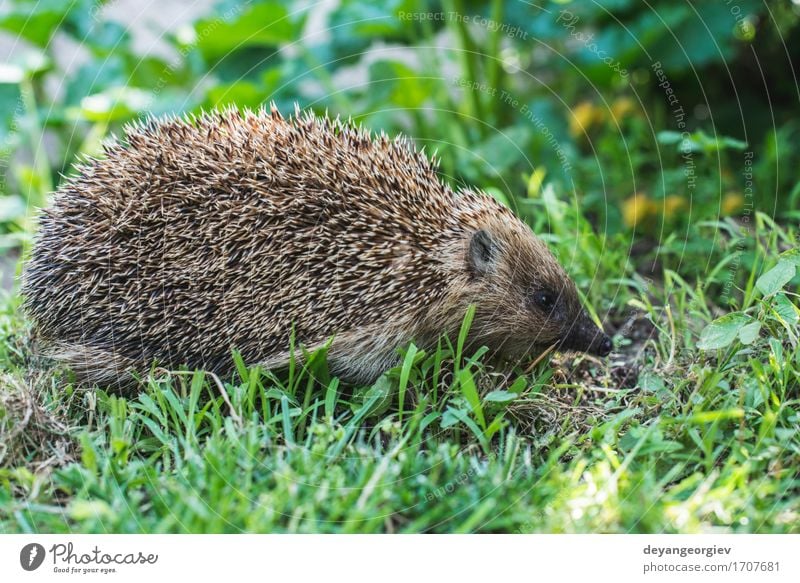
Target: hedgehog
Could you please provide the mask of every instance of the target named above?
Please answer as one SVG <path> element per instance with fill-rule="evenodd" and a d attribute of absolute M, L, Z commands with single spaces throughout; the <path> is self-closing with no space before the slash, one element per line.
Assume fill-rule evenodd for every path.
<path fill-rule="evenodd" d="M 515 363 L 554 347 L 605 356 L 612 350 L 611 340 L 595 325 L 581 305 L 575 285 L 544 243 L 511 210 L 487 194 L 468 187 L 453 190 L 438 175 L 437 164 L 407 138 L 376 135 L 350 122 L 298 111 L 285 118 L 273 106 L 255 111 L 232 109 L 138 121 L 125 128 L 124 138 L 104 145 L 104 156 L 82 159 L 41 214 L 38 235 L 23 272 L 24 303 L 41 354 L 69 367 L 81 383 L 122 387 L 155 367 L 203 369 L 222 375 L 234 375 L 233 349 L 245 362 L 271 369 L 285 368 L 299 344 L 310 352 L 326 346 L 330 373 L 352 383 L 369 384 L 397 363 L 403 345 L 433 348 L 444 335 L 457 335 L 468 309 L 475 309 L 467 340 L 468 348 L 486 347 L 499 362 Z"/>

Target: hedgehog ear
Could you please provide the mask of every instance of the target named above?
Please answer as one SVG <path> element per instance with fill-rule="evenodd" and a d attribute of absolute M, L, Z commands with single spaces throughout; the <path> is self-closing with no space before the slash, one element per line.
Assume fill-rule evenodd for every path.
<path fill-rule="evenodd" d="M 495 264 L 498 253 L 498 247 L 493 236 L 487 231 L 482 229 L 475 232 L 472 236 L 469 246 L 467 261 L 469 269 L 473 274 L 479 275 L 483 275 L 492 270 Z"/>

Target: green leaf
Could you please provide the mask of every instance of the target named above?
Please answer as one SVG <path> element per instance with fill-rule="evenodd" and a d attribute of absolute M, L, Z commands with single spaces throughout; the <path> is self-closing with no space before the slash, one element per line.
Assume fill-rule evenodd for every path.
<path fill-rule="evenodd" d="M 20 218 L 24 217 L 27 211 L 27 205 L 19 196 L 15 195 L 0 197 L 0 223 L 8 222 Z"/>
<path fill-rule="evenodd" d="M 228 105 L 234 105 L 240 107 L 249 107 L 254 109 L 263 104 L 268 95 L 259 85 L 248 81 L 239 81 L 229 84 L 221 84 L 211 88 L 208 92 L 207 97 L 209 107 L 219 108 Z"/>
<path fill-rule="evenodd" d="M 77 499 L 70 504 L 68 510 L 70 516 L 73 520 L 80 521 L 84 521 L 92 519 L 99 520 L 113 520 L 115 515 L 114 512 L 107 502 L 100 500 L 83 500 Z"/>
<path fill-rule="evenodd" d="M 405 109 L 415 109 L 423 106 L 436 91 L 437 81 L 422 73 L 416 71 L 404 63 L 398 61 L 380 60 L 370 65 L 369 69 L 370 89 L 370 94 L 374 102 L 382 103 L 384 105 L 393 104 Z"/>
<path fill-rule="evenodd" d="M 687 421 L 691 423 L 711 423 L 717 421 L 736 419 L 741 419 L 744 415 L 744 411 L 740 408 L 730 408 L 730 409 L 711 411 L 706 411 L 695 413 L 688 417 Z"/>
<path fill-rule="evenodd" d="M 792 325 L 797 323 L 800 318 L 797 307 L 793 304 L 785 294 L 780 293 L 774 297 L 772 307 L 776 314 L 786 323 Z"/>
<path fill-rule="evenodd" d="M 503 390 L 494 390 L 485 395 L 484 400 L 486 402 L 497 402 L 502 403 L 512 401 L 518 397 L 517 393 L 509 391 Z"/>
<path fill-rule="evenodd" d="M 750 316 L 736 312 L 724 316 L 712 322 L 703 329 L 697 347 L 703 350 L 710 350 L 723 348 L 729 345 L 736 339 L 740 329 L 751 320 Z"/>
<path fill-rule="evenodd" d="M 496 433 L 506 425 L 506 422 L 504 418 L 504 413 L 499 413 L 493 420 L 486 429 L 484 433 L 485 437 L 487 440 L 491 439 L 494 435 Z"/>
<path fill-rule="evenodd" d="M 519 395 L 526 389 L 528 384 L 527 380 L 524 376 L 520 376 L 511 385 L 508 390 L 513 393 Z"/>
<path fill-rule="evenodd" d="M 744 150 L 747 146 L 747 142 L 733 138 L 724 136 L 719 139 L 720 149 L 727 149 Z"/>
<path fill-rule="evenodd" d="M 456 415 L 455 410 L 451 408 L 448 408 L 441 417 L 440 426 L 442 429 L 446 429 L 456 425 L 460 422 L 462 417 L 460 415 Z"/>
<path fill-rule="evenodd" d="M 461 366 L 461 362 L 463 351 L 467 338 L 468 333 L 472 323 L 475 313 L 475 305 L 471 304 L 467 309 L 459 332 L 456 349 L 455 365 L 457 368 Z"/>
<path fill-rule="evenodd" d="M 90 438 L 87 433 L 80 434 L 81 450 L 81 459 L 84 467 L 94 473 L 98 472 L 98 455 Z"/>
<path fill-rule="evenodd" d="M 464 164 L 478 164 L 487 168 L 493 173 L 499 176 L 517 162 L 524 161 L 526 154 L 526 149 L 530 143 L 532 134 L 529 128 L 522 126 L 518 127 L 514 126 L 494 133 L 486 140 L 472 148 L 463 159 Z"/>
<path fill-rule="evenodd" d="M 400 374 L 398 390 L 398 413 L 400 422 L 402 422 L 406 390 L 408 386 L 413 364 L 418 351 L 417 347 L 412 342 L 408 347 L 408 348 L 403 361 Z"/>
<path fill-rule="evenodd" d="M 196 44 L 205 57 L 212 60 L 224 57 L 235 51 L 250 47 L 272 47 L 284 43 L 296 41 L 300 36 L 305 17 L 305 13 L 300 16 L 289 14 L 287 8 L 277 3 L 268 3 L 264 4 L 255 4 L 242 12 L 240 8 L 231 9 L 230 12 L 238 11 L 222 22 L 217 18 L 199 21 L 195 24 Z"/>
<path fill-rule="evenodd" d="M 290 444 L 294 443 L 293 427 L 291 422 L 291 418 L 289 405 L 289 401 L 286 395 L 283 395 L 281 399 L 281 416 L 285 441 Z"/>
<path fill-rule="evenodd" d="M 670 145 L 678 143 L 682 138 L 681 133 L 674 131 L 662 131 L 657 133 L 657 139 L 660 144 Z"/>
<path fill-rule="evenodd" d="M 673 131 L 662 131 L 657 134 L 657 138 L 660 143 L 668 145 L 678 144 L 678 150 L 684 152 L 705 152 L 710 154 L 721 150 L 730 149 L 742 150 L 747 146 L 747 142 L 724 136 L 710 136 L 700 130 L 688 135 Z"/>
<path fill-rule="evenodd" d="M 800 267 L 800 249 L 794 248 L 795 249 L 790 249 L 784 252 L 779 256 L 779 260 L 784 261 L 788 261 L 792 263 L 797 267 Z"/>
<path fill-rule="evenodd" d="M 66 19 L 69 13 L 75 6 L 76 2 L 64 2 L 60 0 L 21 0 L 13 3 L 3 4 L 3 10 L 0 16 L 0 28 L 4 29 L 35 44 L 43 47 L 48 45 L 52 37 Z"/>
<path fill-rule="evenodd" d="M 359 387 L 354 390 L 351 405 L 351 410 L 355 413 L 363 413 L 364 416 L 371 416 L 383 414 L 391 405 L 395 390 L 395 386 L 388 374 L 384 373 L 369 387 Z"/>
<path fill-rule="evenodd" d="M 81 101 L 80 108 L 72 111 L 82 118 L 94 122 L 105 122 L 128 119 L 147 109 L 152 99 L 152 94 L 140 89 L 129 87 L 117 87 L 109 90 L 84 97 Z"/>
<path fill-rule="evenodd" d="M 743 344 L 748 345 L 752 344 L 758 337 L 761 327 L 761 323 L 757 321 L 754 321 L 741 327 L 738 334 L 740 340 Z"/>
<path fill-rule="evenodd" d="M 637 384 L 643 391 L 654 392 L 652 393 L 663 391 L 665 388 L 664 380 L 659 376 L 651 371 L 644 371 L 639 375 Z"/>
<path fill-rule="evenodd" d="M 484 432 L 486 429 L 481 430 L 469 416 L 467 410 L 448 408 L 442 418 L 441 425 L 442 428 L 446 428 L 454 425 L 459 422 L 464 423 L 470 430 L 476 438 L 482 445 L 485 450 L 488 446 L 488 442 Z"/>
<path fill-rule="evenodd" d="M 769 296 L 778 292 L 795 276 L 796 270 L 795 264 L 790 260 L 782 258 L 773 268 L 760 276 L 756 282 L 756 286 L 765 296 Z"/>
<path fill-rule="evenodd" d="M 349 64 L 357 60 L 377 38 L 384 42 L 405 38 L 404 29 L 412 27 L 414 23 L 399 18 L 397 12 L 401 10 L 409 11 L 415 9 L 411 6 L 402 6 L 401 2 L 394 0 L 387 2 L 365 2 L 361 0 L 339 0 L 328 16 L 326 33 L 330 35 L 330 43 L 316 45 L 315 49 L 326 51 L 318 56 L 318 60 L 322 63 Z"/>
<path fill-rule="evenodd" d="M 338 377 L 334 377 L 329 384 L 326 390 L 324 406 L 325 414 L 327 418 L 332 418 L 333 416 L 338 395 L 338 389 L 339 381 Z"/>
<path fill-rule="evenodd" d="M 485 430 L 486 426 L 486 422 L 480 400 L 472 373 L 469 369 L 461 369 L 458 374 L 459 387 L 461 391 L 471 408 L 473 413 L 481 427 Z"/>

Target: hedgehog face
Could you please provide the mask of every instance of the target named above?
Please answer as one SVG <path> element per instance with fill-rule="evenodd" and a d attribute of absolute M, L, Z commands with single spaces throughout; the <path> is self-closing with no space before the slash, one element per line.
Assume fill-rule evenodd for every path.
<path fill-rule="evenodd" d="M 498 225 L 475 231 L 471 236 L 467 252 L 467 267 L 470 278 L 471 302 L 476 304 L 474 327 L 476 339 L 506 359 L 517 360 L 532 354 L 536 354 L 553 345 L 563 349 L 579 350 L 605 357 L 611 350 L 611 341 L 592 321 L 580 303 L 575 285 L 545 245 L 531 233 L 527 226 L 518 221 L 501 221 Z"/>

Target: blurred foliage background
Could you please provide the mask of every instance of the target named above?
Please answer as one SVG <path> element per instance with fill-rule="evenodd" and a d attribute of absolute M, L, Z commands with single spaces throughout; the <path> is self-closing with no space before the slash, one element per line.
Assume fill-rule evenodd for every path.
<path fill-rule="evenodd" d="M 535 532 L 797 532 L 800 524 L 800 400 L 800 337 L 798 221 L 800 217 L 800 88 L 800 0 L 595 1 L 340 0 L 306 1 L 0 0 L 0 276 L 0 454 L 0 532 L 438 531 Z M 406 134 L 439 159 L 442 176 L 453 185 L 474 184 L 515 209 L 552 246 L 616 346 L 611 359 L 559 354 L 507 379 L 461 353 L 467 324 L 455 351 L 403 349 L 402 361 L 371 387 L 340 387 L 319 358 L 286 381 L 235 360 L 239 376 L 223 386 L 201 372 L 149 379 L 132 399 L 64 386 L 60 375 L 33 371 L 14 277 L 35 230 L 36 214 L 78 159 L 102 154 L 103 141 L 122 135 L 125 123 L 151 115 L 192 113 L 216 107 L 258 108 L 272 102 L 287 116 L 297 107 L 351 119 L 375 131 Z M 452 383 L 438 375 L 453 364 Z"/>
<path fill-rule="evenodd" d="M 780 221 L 796 220 L 800 187 L 796 171 L 800 164 L 797 79 L 793 67 L 800 52 L 800 5 L 788 0 L 765 3 L 749 0 L 641 3 L 630 0 L 524 2 L 515 0 L 489 2 L 393 0 L 378 5 L 364 0 L 309 2 L 247 1 L 148 3 L 83 0 L 5 0 L 0 15 L 5 58 L 0 69 L 0 229 L 6 250 L 24 244 L 32 230 L 31 218 L 79 155 L 97 155 L 108 134 L 119 134 L 124 123 L 146 115 L 191 112 L 226 105 L 255 108 L 273 101 L 285 115 L 298 106 L 352 118 L 372 129 L 406 133 L 439 158 L 444 176 L 453 183 L 475 183 L 515 208 L 541 231 L 552 230 L 553 201 L 547 201 L 544 185 L 554 185 L 555 195 L 602 237 L 622 235 L 627 257 L 645 257 L 704 268 L 716 250 L 717 237 L 697 236 L 705 221 L 740 221 L 759 211 Z"/>

